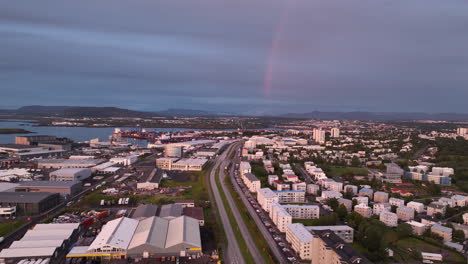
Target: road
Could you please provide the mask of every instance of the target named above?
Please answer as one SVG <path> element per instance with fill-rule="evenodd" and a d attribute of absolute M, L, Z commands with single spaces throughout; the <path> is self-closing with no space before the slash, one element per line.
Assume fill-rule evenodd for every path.
<path fill-rule="evenodd" d="M 232 153 L 232 151 L 237 149 L 242 145 L 239 143 L 234 143 L 226 152 L 226 158 L 220 160 L 222 165 L 219 172 L 220 182 L 230 208 L 238 225 L 238 230 L 241 234 L 252 256 L 256 263 L 265 263 L 265 262 L 252 237 L 247 226 L 246 225 L 236 204 L 229 190 L 225 181 L 226 175 L 224 170 L 232 161 L 228 159 Z"/>
<path fill-rule="evenodd" d="M 304 179 L 307 184 L 311 184 L 315 183 L 312 178 L 310 174 L 299 164 L 298 163 L 294 163 L 293 165 L 296 169 L 300 171 Z"/>
<path fill-rule="evenodd" d="M 213 192 L 213 196 L 214 196 L 217 207 L 218 212 L 228 241 L 228 246 L 225 257 L 225 262 L 233 264 L 241 264 L 245 263 L 243 258 L 232 227 L 225 207 L 221 198 L 220 192 L 216 184 L 216 172 L 220 166 L 228 156 L 227 155 L 231 150 L 233 145 L 232 145 L 218 157 L 215 164 L 211 170 L 210 175 L 210 186 Z M 220 171 L 224 169 L 222 166 Z"/>
<path fill-rule="evenodd" d="M 248 197 L 256 200 L 256 197 L 254 197 L 248 192 L 244 192 L 238 184 L 235 178 L 235 166 L 232 166 L 230 173 L 231 181 L 234 188 L 241 198 L 251 217 L 255 222 L 258 228 L 268 244 L 271 251 L 278 262 L 279 263 L 290 263 L 288 261 L 270 232 L 268 230 L 263 221 L 252 206 L 248 199 Z M 237 152 L 235 156 L 235 163 L 240 163 L 239 155 L 239 149 L 236 149 Z"/>

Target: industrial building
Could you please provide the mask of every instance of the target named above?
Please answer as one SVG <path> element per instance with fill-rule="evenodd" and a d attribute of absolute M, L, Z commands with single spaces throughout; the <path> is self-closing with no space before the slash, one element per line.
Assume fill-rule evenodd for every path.
<path fill-rule="evenodd" d="M 23 181 L 19 182 L 19 186 L 15 187 L 16 192 L 42 192 L 55 193 L 59 193 L 63 195 L 74 195 L 81 191 L 82 185 L 79 181 Z"/>
<path fill-rule="evenodd" d="M 100 164 L 105 162 L 105 160 L 101 159 L 40 159 L 42 160 L 37 160 L 37 164 L 38 168 L 53 168 L 57 169 L 66 168 L 89 168 L 94 167 Z"/>
<path fill-rule="evenodd" d="M 62 224 L 37 224 L 32 230 L 28 230 L 24 236 L 19 240 L 14 242 L 7 248 L 3 249 L 0 253 L 0 263 L 22 263 L 20 262 L 27 259 L 32 260 L 36 260 L 36 264 L 41 262 L 37 262 L 40 259 L 44 260 L 48 259 L 51 264 L 63 263 L 63 259 L 59 257 L 66 252 L 71 244 L 77 239 L 81 227 L 79 223 L 64 223 Z"/>
<path fill-rule="evenodd" d="M 172 164 L 172 170 L 191 171 L 201 171 L 209 160 L 205 159 L 199 158 L 201 159 L 181 159 L 176 162 Z"/>
<path fill-rule="evenodd" d="M 31 192 L 0 192 L 0 207 L 7 207 L 16 206 L 17 215 L 29 215 L 38 214 L 46 211 L 54 207 L 59 204 L 60 200 L 60 195 L 57 193 Z"/>
<path fill-rule="evenodd" d="M 49 178 L 52 181 L 81 181 L 91 176 L 92 173 L 91 169 L 87 168 L 64 168 L 57 170 L 50 173 Z"/>
<path fill-rule="evenodd" d="M 93 242 L 89 247 L 78 246 L 73 248 L 67 256 L 67 258 L 82 257 L 100 257 L 104 259 L 143 258 L 182 256 L 192 256 L 200 254 L 202 249 L 199 226 L 198 220 L 185 216 L 169 219 L 154 216 L 145 218 L 139 220 L 123 217 L 110 221 L 106 224 Z"/>

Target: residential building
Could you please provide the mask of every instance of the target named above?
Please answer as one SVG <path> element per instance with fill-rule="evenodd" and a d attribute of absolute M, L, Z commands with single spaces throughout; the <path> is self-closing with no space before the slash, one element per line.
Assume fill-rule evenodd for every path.
<path fill-rule="evenodd" d="M 286 240 L 290 243 L 292 248 L 296 253 L 302 260 L 312 260 L 312 241 L 313 237 L 311 233 L 305 228 L 303 224 L 297 223 L 289 224 L 286 230 Z"/>
<path fill-rule="evenodd" d="M 392 206 L 400 207 L 405 205 L 405 201 L 403 199 L 395 198 L 391 198 L 390 197 L 389 202 Z"/>
<path fill-rule="evenodd" d="M 426 225 L 422 223 L 411 220 L 406 223 L 409 224 L 412 228 L 413 233 L 417 235 L 423 235 L 423 234 L 427 228 L 427 225 Z"/>
<path fill-rule="evenodd" d="M 302 205 L 290 204 L 286 204 L 281 206 L 291 215 L 293 219 L 314 219 L 319 218 L 320 214 L 320 207 L 316 205 Z"/>
<path fill-rule="evenodd" d="M 317 195 L 320 189 L 319 185 L 313 184 L 307 184 L 307 193 L 310 194 Z"/>
<path fill-rule="evenodd" d="M 249 162 L 242 161 L 239 166 L 240 175 L 242 176 L 246 174 L 247 173 L 251 173 L 251 166 Z"/>
<path fill-rule="evenodd" d="M 359 204 L 354 207 L 354 211 L 359 214 L 366 218 L 368 218 L 372 216 L 372 208 L 364 204 Z"/>
<path fill-rule="evenodd" d="M 466 214 L 463 214 L 463 221 L 465 225 L 468 225 L 468 213 L 464 213 Z"/>
<path fill-rule="evenodd" d="M 388 193 L 384 192 L 376 192 L 374 195 L 374 201 L 376 202 L 383 203 L 387 203 L 389 198 L 389 197 Z"/>
<path fill-rule="evenodd" d="M 348 199 L 343 198 L 339 198 L 338 201 L 340 205 L 343 204 L 346 208 L 348 212 L 351 212 L 352 210 L 352 201 Z"/>
<path fill-rule="evenodd" d="M 391 211 L 391 205 L 388 203 L 377 203 L 373 204 L 373 214 L 376 215 L 380 215 L 382 212 L 387 211 Z"/>
<path fill-rule="evenodd" d="M 331 131 L 331 136 L 332 138 L 336 138 L 340 137 L 340 132 L 339 128 L 332 128 Z"/>
<path fill-rule="evenodd" d="M 410 208 L 414 209 L 414 211 L 418 213 L 422 213 L 424 210 L 424 205 L 423 203 L 411 201 L 412 202 L 408 202 L 406 206 Z"/>
<path fill-rule="evenodd" d="M 369 198 L 366 196 L 359 196 L 357 197 L 353 197 L 352 200 L 356 200 L 357 202 L 357 204 L 361 204 L 368 205 Z"/>
<path fill-rule="evenodd" d="M 430 216 L 434 216 L 438 213 L 440 213 L 442 216 L 445 215 L 446 210 L 446 206 L 443 204 L 436 202 L 431 202 L 427 207 L 427 215 Z"/>
<path fill-rule="evenodd" d="M 294 191 L 290 190 L 292 191 L 274 191 L 278 197 L 279 203 L 304 203 L 305 201 L 305 191 Z"/>
<path fill-rule="evenodd" d="M 271 186 L 273 186 L 275 181 L 278 181 L 279 179 L 278 175 L 268 175 L 268 184 Z"/>
<path fill-rule="evenodd" d="M 257 190 L 261 188 L 261 184 L 260 181 L 254 174 L 250 173 L 245 173 L 243 177 L 242 178 L 249 191 L 253 193 L 257 192 Z"/>
<path fill-rule="evenodd" d="M 365 264 L 370 264 L 372 263 L 355 250 L 338 236 L 330 230 L 317 230 L 310 232 L 313 236 L 312 243 L 312 264 L 327 264 L 331 263 L 350 264 L 354 263 Z"/>
<path fill-rule="evenodd" d="M 270 212 L 271 211 L 271 207 L 273 203 L 278 203 L 279 201 L 278 195 L 273 191 L 269 188 L 261 188 L 257 193 L 257 200 L 259 204 L 266 212 Z"/>
<path fill-rule="evenodd" d="M 287 226 L 292 223 L 292 216 L 278 203 L 273 203 L 271 207 L 270 216 L 270 217 L 273 222 L 277 227 L 280 232 L 286 232 Z"/>
<path fill-rule="evenodd" d="M 328 199 L 335 198 L 337 199 L 342 198 L 343 195 L 339 192 L 335 191 L 322 191 L 321 197 L 324 199 Z"/>
<path fill-rule="evenodd" d="M 393 213 L 389 211 L 383 211 L 380 213 L 379 220 L 382 222 L 386 225 L 390 227 L 396 227 L 398 224 L 398 218 L 397 214 Z"/>
<path fill-rule="evenodd" d="M 331 182 L 328 187 L 329 190 L 339 192 L 343 191 L 343 183 L 339 182 Z"/>
<path fill-rule="evenodd" d="M 293 183 L 292 186 L 292 190 L 299 191 L 304 191 L 304 193 L 307 189 L 307 184 L 304 182 L 301 182 L 297 183 Z"/>
<path fill-rule="evenodd" d="M 448 227 L 443 226 L 438 224 L 431 226 L 431 232 L 438 235 L 442 237 L 444 242 L 451 241 L 452 239 L 452 229 Z"/>
<path fill-rule="evenodd" d="M 401 206 L 403 207 L 398 207 L 396 211 L 398 218 L 399 219 L 403 221 L 409 221 L 413 219 L 414 219 L 415 211 L 413 208 L 405 207 L 407 206 Z"/>
<path fill-rule="evenodd" d="M 346 225 L 338 225 L 334 226 L 308 226 L 304 227 L 310 232 L 315 231 L 329 230 L 336 234 L 339 237 L 345 242 L 348 243 L 352 243 L 354 238 L 354 229 Z"/>
<path fill-rule="evenodd" d="M 463 206 L 468 206 L 468 196 L 458 195 L 454 195 L 450 198 L 454 201 L 454 205 L 456 206 L 465 207 Z"/>
<path fill-rule="evenodd" d="M 362 188 L 361 190 L 360 188 L 358 195 L 361 196 L 366 196 L 370 198 L 371 200 L 373 197 L 373 190 L 368 188 Z"/>

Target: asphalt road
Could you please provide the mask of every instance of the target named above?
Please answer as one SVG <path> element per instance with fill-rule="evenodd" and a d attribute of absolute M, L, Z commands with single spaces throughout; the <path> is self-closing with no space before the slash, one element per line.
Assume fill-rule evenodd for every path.
<path fill-rule="evenodd" d="M 225 262 L 233 264 L 241 264 L 246 263 L 243 258 L 232 227 L 225 207 L 221 198 L 220 193 L 215 180 L 217 170 L 227 157 L 227 155 L 230 151 L 233 145 L 232 145 L 218 157 L 215 164 L 211 170 L 210 175 L 210 184 L 215 200 L 217 207 L 218 212 L 224 228 L 228 242 L 227 252 L 225 252 Z M 221 168 L 222 171 L 224 168 Z"/>
<path fill-rule="evenodd" d="M 220 181 L 221 185 L 226 197 L 228 203 L 233 213 L 235 219 L 238 225 L 238 230 L 241 234 L 252 256 L 256 263 L 265 263 L 265 262 L 252 237 L 239 211 L 229 190 L 225 182 L 226 175 L 224 169 L 232 162 L 229 159 L 230 154 L 231 156 L 233 149 L 234 151 L 240 147 L 240 143 L 236 143 L 231 147 L 226 152 L 227 157 L 221 161 L 222 166 L 219 173 Z"/>
<path fill-rule="evenodd" d="M 241 198 L 250 215 L 255 222 L 261 233 L 265 239 L 269 246 L 278 263 L 290 263 L 288 261 L 270 232 L 268 230 L 264 223 L 257 213 L 248 200 L 247 196 L 252 197 L 250 193 L 244 193 L 239 185 L 238 185 L 234 176 L 235 174 L 234 169 L 235 171 L 235 166 L 232 166 L 230 173 L 231 181 L 233 184 L 234 188 Z M 235 163 L 239 163 L 240 161 L 238 153 L 240 150 L 236 149 L 237 152 L 235 156 Z"/>

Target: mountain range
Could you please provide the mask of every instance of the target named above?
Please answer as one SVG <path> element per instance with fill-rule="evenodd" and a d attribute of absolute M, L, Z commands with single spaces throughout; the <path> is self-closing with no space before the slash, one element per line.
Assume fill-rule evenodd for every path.
<path fill-rule="evenodd" d="M 48 117 L 52 116 L 72 118 L 81 118 L 85 117 L 96 118 L 125 117 L 142 117 L 140 118 L 159 116 L 189 116 L 193 117 L 198 116 L 243 116 L 241 114 L 187 109 L 168 109 L 163 111 L 153 112 L 132 110 L 114 107 L 62 106 L 47 106 L 33 105 L 21 107 L 13 110 L 0 110 L 0 114 L 29 116 L 34 117 Z M 291 113 L 280 115 L 272 115 L 267 117 L 275 117 L 301 119 L 343 120 L 367 120 L 390 121 L 424 120 L 445 121 L 468 121 L 468 114 L 458 113 L 429 113 L 407 112 L 330 112 L 315 111 L 304 113 Z"/>

